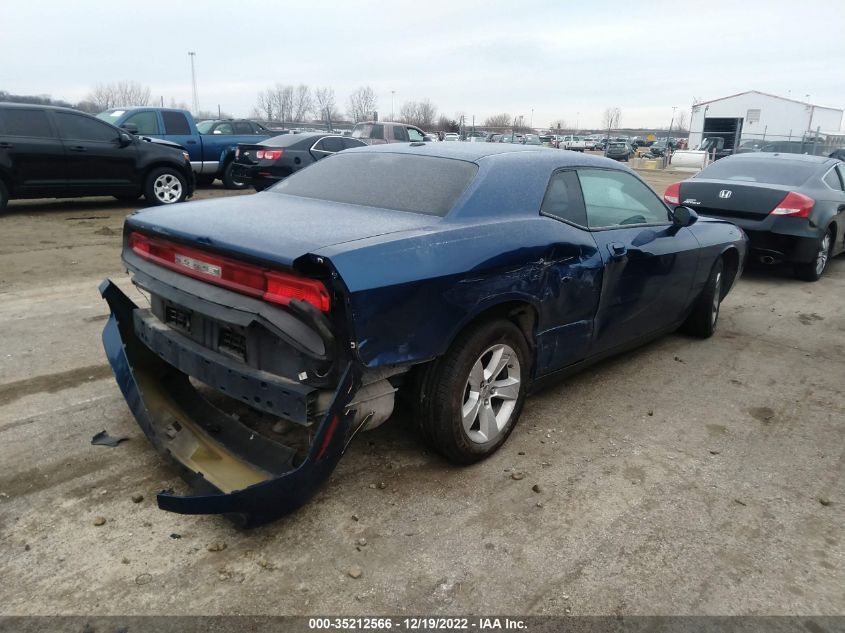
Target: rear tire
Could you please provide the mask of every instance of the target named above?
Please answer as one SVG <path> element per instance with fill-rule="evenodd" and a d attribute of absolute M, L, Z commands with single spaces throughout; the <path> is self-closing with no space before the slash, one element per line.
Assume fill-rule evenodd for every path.
<path fill-rule="evenodd" d="M 221 180 L 225 188 L 235 190 L 241 190 L 247 187 L 246 183 L 236 180 L 233 176 L 233 170 L 234 164 L 232 160 L 225 166 Z"/>
<path fill-rule="evenodd" d="M 819 280 L 826 269 L 831 256 L 833 241 L 833 233 L 831 228 L 829 228 L 818 242 L 816 257 L 812 262 L 806 263 L 794 264 L 794 273 L 797 278 L 806 281 L 814 282 Z"/>
<path fill-rule="evenodd" d="M 691 312 L 681 327 L 682 331 L 693 336 L 704 338 L 709 338 L 715 331 L 717 325 L 721 302 L 723 298 L 724 278 L 724 264 L 721 256 L 714 264 L 706 285 L 695 302 Z"/>
<path fill-rule="evenodd" d="M 144 195 L 149 204 L 158 205 L 172 204 L 184 201 L 187 196 L 187 185 L 185 177 L 176 169 L 169 167 L 154 168 L 148 175 L 144 187 Z"/>
<path fill-rule="evenodd" d="M 493 454 L 505 441 L 514 428 L 522 409 L 527 390 L 531 364 L 531 354 L 523 334 L 515 324 L 505 320 L 496 320 L 484 323 L 456 340 L 444 356 L 422 369 L 416 384 L 415 413 L 420 430 L 430 446 L 453 463 L 468 464 L 479 461 Z"/>
<path fill-rule="evenodd" d="M 4 211 L 7 205 L 9 198 L 8 191 L 3 181 L 0 179 L 0 214 Z"/>

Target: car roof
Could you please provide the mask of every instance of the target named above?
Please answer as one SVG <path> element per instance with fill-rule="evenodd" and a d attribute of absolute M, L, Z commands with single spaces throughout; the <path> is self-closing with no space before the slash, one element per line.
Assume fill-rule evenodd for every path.
<path fill-rule="evenodd" d="M 597 156 L 585 155 L 581 152 L 572 152 L 536 145 L 489 143 L 438 143 L 417 142 L 413 143 L 396 143 L 368 146 L 364 148 L 350 148 L 344 153 L 363 152 L 376 152 L 410 154 L 464 160 L 469 162 L 490 161 L 502 162 L 537 159 L 553 167 L 579 166 L 614 167 L 622 169 L 616 161 Z"/>
<path fill-rule="evenodd" d="M 752 159 L 760 161 L 788 161 L 814 163 L 820 165 L 835 161 L 837 160 L 824 156 L 819 156 L 804 154 L 796 154 L 785 152 L 749 152 L 747 153 L 736 154 L 726 157 L 732 160 L 747 160 Z"/>
<path fill-rule="evenodd" d="M 92 116 L 88 113 L 72 108 L 59 106 L 45 105 L 34 103 L 3 102 L 0 102 L 0 107 L 7 108 L 33 108 L 49 110 L 72 112 Z"/>
<path fill-rule="evenodd" d="M 284 134 L 270 137 L 257 144 L 273 147 L 288 147 L 302 143 L 304 144 L 316 142 L 320 138 L 328 137 L 349 138 L 333 132 L 310 132 L 312 133 L 289 134 Z"/>

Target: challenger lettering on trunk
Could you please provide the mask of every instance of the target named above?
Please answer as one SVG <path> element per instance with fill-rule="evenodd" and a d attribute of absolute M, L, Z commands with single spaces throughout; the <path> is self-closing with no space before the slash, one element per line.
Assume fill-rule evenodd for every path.
<path fill-rule="evenodd" d="M 217 277 L 221 277 L 222 275 L 221 267 L 180 254 L 175 254 L 175 262 L 190 269 Z"/>

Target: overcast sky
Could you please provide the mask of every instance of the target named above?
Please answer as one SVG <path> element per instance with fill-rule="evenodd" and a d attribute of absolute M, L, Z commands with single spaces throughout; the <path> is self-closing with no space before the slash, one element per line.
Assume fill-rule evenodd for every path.
<path fill-rule="evenodd" d="M 191 104 L 190 51 L 195 51 L 200 107 L 248 116 L 260 90 L 276 83 L 334 87 L 340 109 L 344 111 L 348 94 L 360 85 L 371 85 L 378 97 L 382 119 L 390 117 L 392 90 L 397 113 L 403 100 L 430 98 L 441 113 L 475 115 L 477 123 L 496 112 L 509 112 L 541 126 L 559 118 L 582 127 L 597 127 L 606 106 L 622 108 L 621 126 L 668 126 L 673 106 L 689 109 L 694 98 L 707 100 L 755 89 L 840 108 L 845 106 L 845 3 L 841 0 L 627 1 L 397 1 L 294 2 L 238 0 L 109 2 L 82 0 L 0 0 L 0 90 L 80 101 L 96 83 L 132 79 L 150 87 L 154 96 Z"/>

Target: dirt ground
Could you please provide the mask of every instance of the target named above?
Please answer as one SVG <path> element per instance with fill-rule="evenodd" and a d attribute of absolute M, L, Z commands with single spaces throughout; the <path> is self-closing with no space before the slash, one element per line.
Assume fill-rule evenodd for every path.
<path fill-rule="evenodd" d="M 513 436 L 494 457 L 471 468 L 456 468 L 427 452 L 399 418 L 355 441 L 329 483 L 307 507 L 284 519 L 251 531 L 238 531 L 221 517 L 173 515 L 155 508 L 156 491 L 182 485 L 137 428 L 106 364 L 99 337 L 107 312 L 96 286 L 106 276 L 133 290 L 119 263 L 120 224 L 131 207 L 102 197 L 83 200 L 13 202 L 0 220 L 0 577 L 0 613 L 7 614 L 506 614 L 840 614 L 845 612 L 845 424 L 845 311 L 845 257 L 833 261 L 827 275 L 816 284 L 794 281 L 786 271 L 749 271 L 723 304 L 719 331 L 707 342 L 676 334 L 597 366 L 531 398 Z M 91 436 L 104 429 L 131 438 L 115 448 L 90 445 Z M 642 173 L 658 191 L 686 174 Z M 226 194 L 220 188 L 200 191 L 199 198 Z"/>

